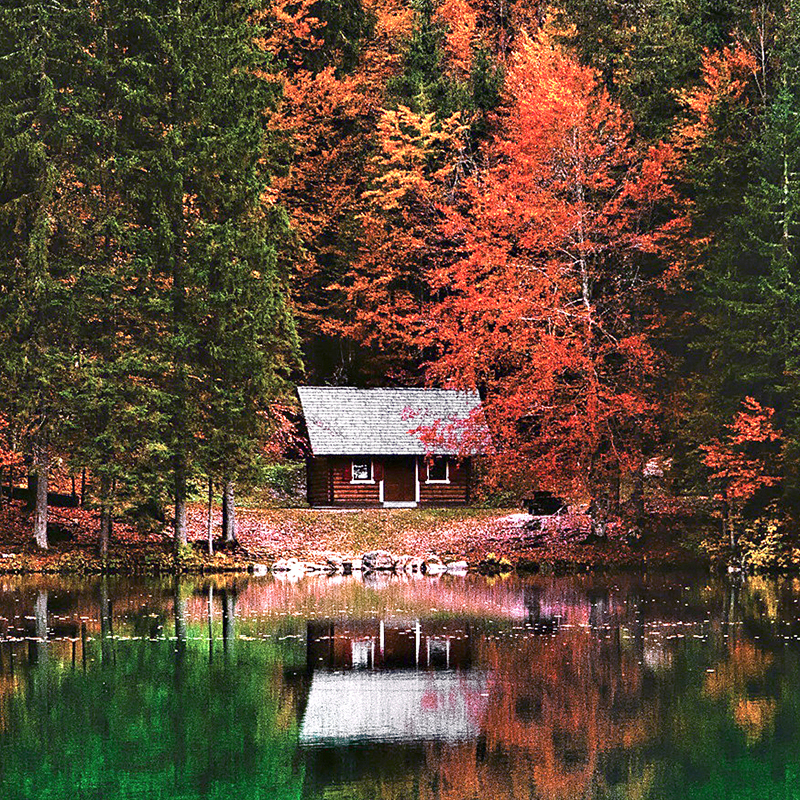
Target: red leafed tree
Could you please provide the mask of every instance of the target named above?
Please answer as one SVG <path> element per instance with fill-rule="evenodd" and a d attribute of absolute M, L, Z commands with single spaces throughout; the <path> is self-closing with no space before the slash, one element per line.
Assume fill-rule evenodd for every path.
<path fill-rule="evenodd" d="M 9 424 L 7 419 L 0 413 L 0 470 L 4 470 L 22 464 L 23 460 L 21 454 L 16 451 L 13 446 L 8 440 Z"/>
<path fill-rule="evenodd" d="M 732 547 L 736 546 L 736 534 L 744 506 L 761 488 L 777 485 L 780 481 L 778 469 L 780 458 L 775 446 L 769 447 L 781 439 L 781 431 L 774 429 L 772 424 L 773 408 L 762 407 L 753 397 L 745 397 L 742 409 L 735 416 L 724 439 L 716 439 L 702 448 L 705 452 L 704 463 L 710 470 L 709 480 L 717 487 L 716 499 L 721 503 L 724 533 L 728 536 Z"/>
<path fill-rule="evenodd" d="M 652 339 L 661 322 L 654 303 L 678 271 L 671 253 L 684 221 L 664 210 L 675 198 L 668 179 L 672 150 L 664 145 L 642 153 L 634 146 L 630 120 L 600 87 L 597 76 L 554 46 L 544 35 L 533 39 L 521 34 L 509 60 L 504 99 L 485 168 L 465 184 L 454 205 L 442 208 L 442 231 L 452 245 L 452 253 L 430 276 L 431 293 L 440 300 L 428 307 L 427 330 L 440 349 L 428 372 L 431 381 L 482 388 L 495 446 L 493 477 L 522 491 L 545 487 L 591 498 L 598 521 L 614 514 L 621 475 L 640 472 L 645 456 L 658 443 L 661 402 L 658 389 L 664 363 Z"/>

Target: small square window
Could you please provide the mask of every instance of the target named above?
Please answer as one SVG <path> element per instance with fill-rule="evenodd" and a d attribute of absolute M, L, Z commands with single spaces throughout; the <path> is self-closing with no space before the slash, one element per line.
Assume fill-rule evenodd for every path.
<path fill-rule="evenodd" d="M 372 480 L 371 460 L 354 460 L 352 466 L 352 479 L 354 482 L 359 481 L 367 482 Z"/>
<path fill-rule="evenodd" d="M 427 471 L 427 478 L 428 482 L 447 482 L 449 478 L 449 473 L 447 459 L 443 457 L 436 457 L 428 462 Z"/>

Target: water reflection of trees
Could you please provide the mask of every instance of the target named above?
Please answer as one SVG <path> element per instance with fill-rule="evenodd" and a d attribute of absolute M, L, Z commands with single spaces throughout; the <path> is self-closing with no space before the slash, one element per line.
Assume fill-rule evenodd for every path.
<path fill-rule="evenodd" d="M 800 624 L 796 616 L 800 584 L 756 579 L 742 584 L 629 580 L 599 579 L 537 580 L 472 586 L 463 626 L 453 626 L 453 612 L 432 611 L 435 587 L 421 584 L 419 595 L 407 583 L 379 594 L 341 583 L 321 600 L 322 582 L 295 591 L 277 583 L 230 579 L 184 583 L 167 579 L 146 584 L 102 579 L 66 584 L 56 580 L 9 582 L 0 587 L 0 790 L 9 797 L 121 796 L 122 791 L 147 796 L 231 796 L 387 798 L 470 800 L 477 798 L 621 798 L 746 797 L 756 775 L 774 790 L 778 776 L 800 773 L 800 761 L 792 745 L 800 734 Z M 386 655 L 367 664 L 368 670 L 446 669 L 426 651 L 425 639 L 453 638 L 450 669 L 479 671 L 486 676 L 473 705 L 475 736 L 459 743 L 430 740 L 297 754 L 298 731 L 318 653 L 300 638 L 320 625 L 306 625 L 316 596 L 317 618 L 332 619 L 326 630 L 384 642 Z M 352 653 L 331 646 L 331 668 L 353 670 Z M 405 602 L 404 614 L 427 612 L 417 632 L 396 613 Z M 42 759 L 36 789 L 29 790 L 32 752 Z M 387 610 L 395 613 L 393 624 L 379 626 Z M 457 589 L 449 587 L 445 602 L 455 605 Z"/>
<path fill-rule="evenodd" d="M 295 759 L 297 700 L 284 692 L 283 663 L 274 645 L 229 650 L 227 658 L 215 658 L 208 645 L 208 627 L 187 613 L 187 596 L 196 590 L 176 583 L 159 586 L 157 603 L 143 595 L 137 614 L 119 613 L 137 606 L 123 591 L 115 603 L 107 584 L 95 582 L 72 594 L 72 604 L 61 591 L 24 590 L 11 599 L 18 613 L 8 614 L 7 596 L 2 598 L 4 626 L 0 660 L 0 796 L 5 798 L 130 797 L 297 797 L 303 779 Z M 232 619 L 222 625 L 234 606 L 222 596 L 214 614 L 212 640 L 222 652 L 233 630 Z M 135 633 L 153 613 L 156 620 L 171 617 L 168 630 L 147 628 L 145 639 Z"/>
<path fill-rule="evenodd" d="M 647 770 L 635 765 L 637 750 L 652 736 L 656 722 L 655 699 L 647 694 L 642 670 L 635 652 L 623 650 L 618 634 L 601 640 L 585 628 L 576 627 L 563 630 L 556 636 L 530 636 L 514 642 L 492 640 L 481 642 L 479 660 L 490 667 L 492 678 L 486 716 L 482 722 L 483 737 L 471 746 L 432 753 L 428 763 L 439 763 L 435 781 L 428 781 L 425 798 L 499 797 L 532 797 L 564 800 L 604 795 L 621 774 L 644 783 L 649 780 Z"/>

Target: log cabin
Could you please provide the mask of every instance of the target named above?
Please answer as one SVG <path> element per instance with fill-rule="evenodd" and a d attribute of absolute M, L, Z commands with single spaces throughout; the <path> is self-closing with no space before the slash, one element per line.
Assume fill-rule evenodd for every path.
<path fill-rule="evenodd" d="M 307 460 L 307 498 L 311 507 L 363 506 L 368 507 L 402 507 L 463 505 L 469 503 L 472 457 L 479 454 L 474 442 L 480 440 L 485 431 L 479 396 L 476 392 L 435 389 L 358 389 L 346 387 L 305 387 L 297 388 L 308 433 L 310 454 Z"/>

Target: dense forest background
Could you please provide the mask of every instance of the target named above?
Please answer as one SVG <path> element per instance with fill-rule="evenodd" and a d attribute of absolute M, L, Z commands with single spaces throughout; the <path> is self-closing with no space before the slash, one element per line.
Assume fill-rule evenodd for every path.
<path fill-rule="evenodd" d="M 31 471 L 42 499 L 53 460 L 88 472 L 104 526 L 118 511 L 172 497 L 177 542 L 185 540 L 185 500 L 193 485 L 212 477 L 232 500 L 233 483 L 247 479 L 265 452 L 276 458 L 293 446 L 293 384 L 434 385 L 479 389 L 493 437 L 483 479 L 485 494 L 509 498 L 542 487 L 586 501 L 596 520 L 644 515 L 644 479 L 656 459 L 677 493 L 715 497 L 727 543 L 784 553 L 792 538 L 800 490 L 798 220 L 800 209 L 800 8 L 796 2 L 537 0 L 64 0 L 57 4 L 12 0 L 0 8 L 0 363 L 5 467 Z M 37 511 L 34 527 L 39 543 L 46 543 L 46 519 Z"/>

